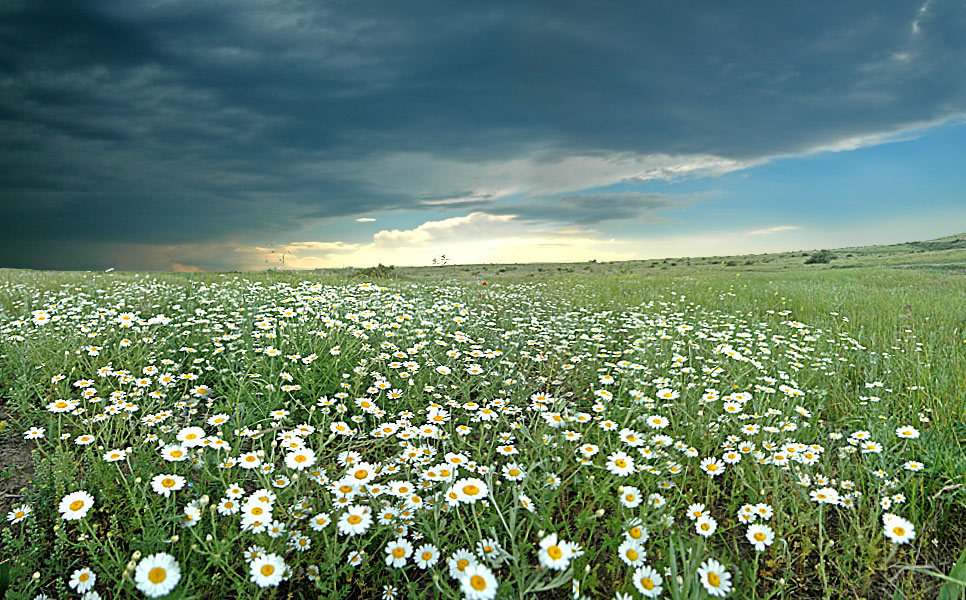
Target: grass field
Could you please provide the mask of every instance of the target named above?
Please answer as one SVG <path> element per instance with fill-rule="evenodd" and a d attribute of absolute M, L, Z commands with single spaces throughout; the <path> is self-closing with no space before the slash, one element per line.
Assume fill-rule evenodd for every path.
<path fill-rule="evenodd" d="M 966 235 L 914 244 L 836 250 L 830 263 L 805 265 L 808 253 L 600 264 L 444 266 L 363 272 L 175 274 L 0 271 L 2 510 L 0 586 L 7 573 L 10 599 L 86 597 L 256 598 L 640 598 L 961 598 L 966 580 L 966 398 L 966 239 Z"/>

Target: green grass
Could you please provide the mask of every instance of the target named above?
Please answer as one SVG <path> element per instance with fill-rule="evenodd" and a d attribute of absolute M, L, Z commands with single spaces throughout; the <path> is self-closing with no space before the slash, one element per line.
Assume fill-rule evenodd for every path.
<path fill-rule="evenodd" d="M 570 597 L 575 584 L 587 598 L 641 597 L 619 552 L 635 526 L 650 532 L 638 548 L 663 579 L 663 598 L 707 597 L 696 571 L 710 557 L 726 566 L 736 598 L 956 598 L 966 546 L 966 278 L 956 271 L 901 266 L 954 261 L 962 251 L 956 235 L 941 246 L 835 250 L 831 265 L 805 265 L 800 253 L 765 258 L 699 259 L 613 264 L 398 268 L 375 289 L 360 289 L 361 279 L 333 273 L 189 274 L 0 272 L 0 376 L 13 439 L 33 426 L 46 429 L 43 439 L 21 442 L 32 448 L 35 474 L 24 499 L 6 502 L 6 511 L 26 503 L 33 512 L 1 532 L 0 561 L 10 560 L 10 598 L 67 595 L 72 572 L 89 566 L 101 597 L 140 596 L 132 576 L 143 557 L 165 551 L 180 564 L 181 576 L 172 598 L 376 597 L 390 585 L 401 597 L 463 597 L 445 562 L 456 552 L 490 539 L 500 548 L 492 558 L 475 557 L 499 583 L 499 597 Z M 327 512 L 330 522 L 345 515 L 335 483 L 349 473 L 336 459 L 347 450 L 381 469 L 376 479 L 347 503 L 368 508 L 376 521 L 360 536 L 341 535 L 334 521 L 316 532 L 303 517 Z M 243 530 L 240 517 L 212 510 L 235 482 L 250 495 L 259 487 L 273 491 L 272 516 L 287 529 L 280 538 Z M 431 479 L 450 452 L 476 465 L 457 473 L 486 483 L 487 499 L 447 507 L 448 483 Z M 232 449 L 188 449 L 189 461 L 167 462 L 155 445 L 197 425 Z M 737 515 L 744 504 L 770 504 L 775 542 L 756 553 Z M 442 554 L 437 566 L 423 571 L 410 556 L 402 569 L 386 566 L 386 547 L 402 532 L 415 549 L 429 542 Z M 250 580 L 252 545 L 283 558 L 290 575 L 276 587 L 261 588 Z M 318 458 L 310 471 L 288 468 L 280 437 L 302 423 L 317 429 L 302 439 Z M 560 572 L 542 566 L 540 542 L 552 534 L 580 547 Z M 419 428 L 440 408 L 439 437 L 402 439 L 374 434 L 385 423 Z M 64 521 L 57 507 L 63 496 L 82 489 L 94 495 L 95 504 L 81 520 Z M 884 536 L 882 514 L 898 514 L 916 527 L 912 542 L 896 546 Z M 654 468 L 619 477 L 606 468 L 609 454 L 621 451 Z M 219 467 L 226 459 L 259 450 L 274 472 Z M 370 488 L 408 482 L 419 491 L 421 510 Z M 711 537 L 699 536 L 685 511 L 699 502 L 717 523 Z M 733 451 L 742 457 L 719 476 L 707 476 L 698 463 Z M 798 454 L 820 445 L 817 463 L 772 464 L 794 442 Z M 150 482 L 159 474 L 182 476 L 190 485 L 164 498 Z M 813 503 L 809 494 L 828 485 L 849 498 L 850 507 Z M 882 451 L 863 453 L 847 440 L 862 430 Z M 722 398 L 734 392 L 750 393 L 739 413 L 728 413 Z M 84 413 L 53 413 L 46 407 L 60 399 L 74 399 Z M 617 434 L 622 427 L 646 441 L 650 459 Z M 303 552 L 289 548 L 287 535 L 296 530 L 311 546 Z M 329 434 L 338 420 L 359 431 L 354 438 Z M 518 482 L 503 475 L 511 462 L 528 474 Z M 600 452 L 582 462 L 577 447 L 594 443 Z M 131 448 L 121 462 L 105 462 L 106 451 Z M 922 432 L 916 439 L 901 439 L 895 431 L 907 425 Z M 634 509 L 621 504 L 625 492 L 646 500 Z M 37 309 L 57 318 L 41 326 L 31 320 Z M 753 441 L 761 459 L 739 450 L 742 440 Z M 184 527 L 185 510 L 195 507 L 201 518 Z M 365 398 L 385 412 L 369 413 L 355 399 Z M 648 417 L 666 418 L 667 429 L 651 429 Z M 121 313 L 135 313 L 135 326 L 122 328 Z M 543 414 L 559 414 L 567 422 L 559 429 Z M 163 424 L 144 424 L 146 415 L 167 415 Z M 377 517 L 389 507 L 397 516 L 383 525 Z M 921 472 L 904 470 L 907 460 L 924 463 Z M 176 376 L 171 387 L 159 385 L 162 372 Z M 351 552 L 364 552 L 360 566 L 348 564 Z M 83 433 L 96 438 L 91 446 L 74 443 Z M 160 313 L 173 320 L 166 324 L 147 321 Z M 217 414 L 227 415 L 223 426 L 207 423 Z M 676 391 L 676 399 L 658 398 L 661 389 Z M 134 381 L 153 365 L 149 383 Z M 521 506 L 520 493 L 529 497 L 533 513 Z M 702 399 L 710 387 L 718 399 Z"/>

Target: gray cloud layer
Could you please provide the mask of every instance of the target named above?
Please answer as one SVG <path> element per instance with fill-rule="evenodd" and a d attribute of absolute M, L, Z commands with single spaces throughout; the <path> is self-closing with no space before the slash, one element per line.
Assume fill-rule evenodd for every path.
<path fill-rule="evenodd" d="M 52 247 L 90 242 L 176 244 L 282 234 L 320 219 L 381 210 L 432 206 L 441 189 L 415 194 L 335 172 L 328 166 L 410 151 L 464 162 L 518 159 L 536 148 L 560 154 L 701 154 L 745 161 L 808 149 L 963 113 L 966 101 L 966 3 L 947 1 L 915 6 L 903 1 L 793 3 L 495 2 L 480 4 L 425 2 L 289 2 L 222 0 L 100 2 L 19 0 L 0 3 L 0 265 L 98 267 L 95 257 L 73 262 Z M 550 206 L 574 222 L 592 223 L 595 200 L 573 194 L 515 207 L 533 219 Z M 623 214 L 642 214 L 627 198 L 608 198 Z"/>

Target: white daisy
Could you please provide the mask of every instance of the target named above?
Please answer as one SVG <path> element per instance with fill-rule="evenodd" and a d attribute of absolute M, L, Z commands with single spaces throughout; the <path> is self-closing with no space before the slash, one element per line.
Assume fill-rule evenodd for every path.
<path fill-rule="evenodd" d="M 732 589 L 731 578 L 731 574 L 720 563 L 713 559 L 709 559 L 701 564 L 697 572 L 702 584 L 710 596 L 723 597 L 728 595 Z"/>
<path fill-rule="evenodd" d="M 282 581 L 286 568 L 285 560 L 276 554 L 273 553 L 269 554 L 262 554 L 254 558 L 249 565 L 250 576 L 250 581 L 262 588 L 275 587 Z"/>
<path fill-rule="evenodd" d="M 174 557 L 166 553 L 157 553 L 143 558 L 136 568 L 134 577 L 137 589 L 150 598 L 155 598 L 167 595 L 175 588 L 181 577 L 180 566 Z"/>
<path fill-rule="evenodd" d="M 65 496 L 61 501 L 58 508 L 64 520 L 77 520 L 85 517 L 94 503 L 94 499 L 87 491 L 78 491 Z"/>

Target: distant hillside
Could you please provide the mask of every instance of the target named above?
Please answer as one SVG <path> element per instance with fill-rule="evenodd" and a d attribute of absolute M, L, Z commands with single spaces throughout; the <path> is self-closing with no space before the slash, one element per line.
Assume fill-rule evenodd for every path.
<path fill-rule="evenodd" d="M 317 271 L 357 274 L 361 277 L 417 279 L 483 279 L 497 277 L 528 277 L 571 273 L 576 274 L 592 273 L 622 275 L 647 274 L 655 271 L 686 272 L 729 271 L 770 271 L 861 268 L 874 267 L 937 269 L 966 273 L 966 232 L 936 239 L 893 244 L 760 254 L 669 258 L 608 262 L 497 264 L 479 264 L 412 267 L 382 267 L 374 269 L 321 269 Z"/>

